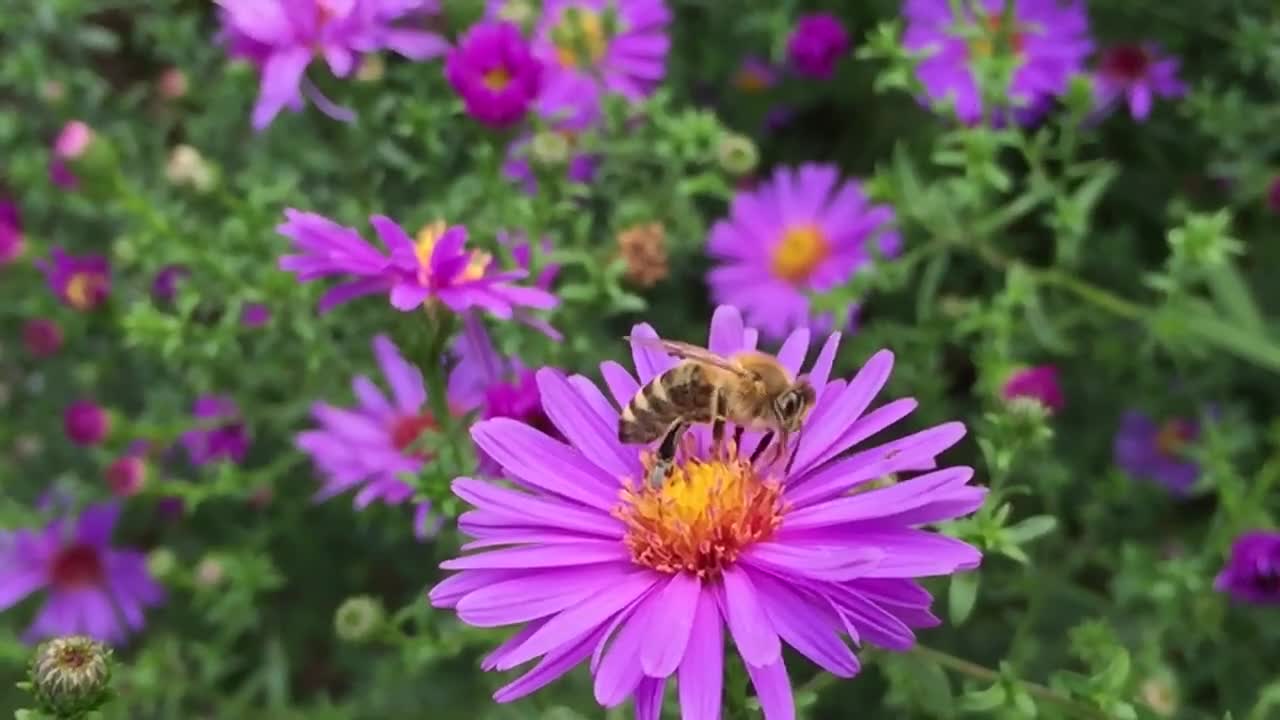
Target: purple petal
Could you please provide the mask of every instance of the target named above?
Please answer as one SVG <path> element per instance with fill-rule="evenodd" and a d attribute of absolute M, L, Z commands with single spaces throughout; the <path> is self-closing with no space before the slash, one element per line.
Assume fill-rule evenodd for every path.
<path fill-rule="evenodd" d="M 778 657 L 775 662 L 763 666 L 745 665 L 756 692 L 765 720 L 795 720 L 795 706 L 790 681 L 782 658 Z"/>
<path fill-rule="evenodd" d="M 838 332 L 833 332 L 826 341 L 809 373 L 809 381 L 816 391 L 821 393 L 829 380 L 831 371 L 842 335 Z"/>
<path fill-rule="evenodd" d="M 453 575 L 443 580 L 432 588 L 428 594 L 429 600 L 433 606 L 442 608 L 455 607 L 457 602 L 463 597 L 479 589 L 496 584 L 500 582 L 521 577 L 521 573 L 502 571 L 470 571 Z"/>
<path fill-rule="evenodd" d="M 509 418 L 495 418 L 476 424 L 472 429 L 471 434 L 478 447 L 490 456 L 517 480 L 526 486 L 561 496 L 607 512 L 618 504 L 618 481 L 605 474 L 575 449 L 556 440 L 533 428 Z"/>
<path fill-rule="evenodd" d="M 723 614 L 740 655 L 749 666 L 765 666 L 780 660 L 781 643 L 759 602 L 759 597 L 750 579 L 740 568 L 730 567 L 724 571 L 720 594 Z"/>
<path fill-rule="evenodd" d="M 682 720 L 720 720 L 722 696 L 724 651 L 723 634 L 720 616 L 712 592 L 704 592 L 700 595 L 687 646 L 679 669 L 678 686 Z"/>
<path fill-rule="evenodd" d="M 526 527 L 537 527 L 542 526 L 615 538 L 622 537 L 622 526 L 620 522 L 606 514 L 576 507 L 552 498 L 541 498 L 481 481 L 468 478 L 458 478 L 452 485 L 455 494 L 484 511 L 476 520 L 482 526 L 485 514 L 503 522 L 505 526 Z"/>
<path fill-rule="evenodd" d="M 574 566 L 608 562 L 621 562 L 629 560 L 629 553 L 624 544 L 609 540 L 585 540 L 575 543 L 556 545 L 511 548 L 464 556 L 442 562 L 439 567 L 446 570 L 539 568 Z"/>
<path fill-rule="evenodd" d="M 379 334 L 373 341 L 374 352 L 380 367 L 391 388 L 397 407 L 407 415 L 417 414 L 425 403 L 427 398 L 423 377 L 419 369 L 405 360 L 398 349 L 388 336 Z"/>
<path fill-rule="evenodd" d="M 666 684 L 666 678 L 644 678 L 640 683 L 635 692 L 635 714 L 636 720 L 660 720 Z"/>
<path fill-rule="evenodd" d="M 494 627 L 525 622 L 552 615 L 594 596 L 604 588 L 616 585 L 629 569 L 635 566 L 629 565 L 594 565 L 581 568 L 552 569 L 486 585 L 462 597 L 456 604 L 459 617 L 466 623 L 480 627 Z M 514 667 L 517 663 L 512 663 L 506 667 Z"/>
<path fill-rule="evenodd" d="M 299 47 L 276 52 L 269 56 L 263 66 L 259 98 L 253 110 L 252 123 L 255 129 L 261 130 L 269 124 L 285 105 L 301 101 L 300 86 L 304 70 L 313 58 L 309 48 Z"/>
<path fill-rule="evenodd" d="M 662 609 L 652 599 L 638 605 L 636 611 L 627 619 L 603 656 L 595 674 L 594 695 L 597 702 L 605 708 L 612 708 L 624 702 L 634 691 L 644 677 L 638 656 L 646 634 L 652 627 L 651 618 L 655 611 Z"/>
<path fill-rule="evenodd" d="M 798 375 L 807 353 L 810 341 L 810 332 L 808 328 L 799 328 L 791 333 L 785 341 L 777 354 L 778 361 L 794 376 Z"/>
<path fill-rule="evenodd" d="M 642 471 L 638 454 L 623 447 L 617 440 L 617 428 L 605 423 L 586 400 L 574 390 L 561 373 L 549 368 L 543 368 L 537 372 L 536 378 L 545 413 L 563 436 L 587 458 L 613 477 L 639 477 Z"/>
<path fill-rule="evenodd" d="M 606 361 L 600 365 L 601 373 L 615 400 L 619 407 L 625 407 L 638 392 L 640 387 L 634 377 L 624 368 L 619 364 L 613 361 Z"/>
<path fill-rule="evenodd" d="M 390 300 L 391 304 L 395 309 L 406 312 L 418 308 L 431 294 L 431 290 L 415 283 L 405 282 L 399 282 L 391 288 Z"/>
<path fill-rule="evenodd" d="M 841 625 L 837 616 L 821 604 L 764 574 L 753 575 L 758 590 L 764 594 L 766 608 L 772 624 L 785 641 L 816 664 L 838 677 L 853 677 L 861 669 L 857 659 L 835 630 Z"/>
<path fill-rule="evenodd" d="M 5 567 L 0 568 L 0 611 L 6 610 L 32 593 L 46 585 L 46 568 L 41 566 L 26 568 L 11 568 L 13 557 L 5 558 Z"/>
<path fill-rule="evenodd" d="M 643 640 L 641 651 L 641 665 L 646 675 L 656 678 L 664 678 L 675 672 L 683 657 L 703 587 L 697 576 L 685 573 L 676 573 L 659 593 L 654 601 L 663 609 L 667 621 L 655 623 Z"/>
<path fill-rule="evenodd" d="M 916 524 L 950 518 L 976 509 L 985 494 L 985 488 L 965 487 L 974 474 L 971 467 L 953 467 L 913 478 L 890 487 L 832 500 L 824 503 L 795 510 L 786 516 L 783 524 L 787 530 L 802 530 L 872 519 L 882 519 L 905 524 Z M 952 508 L 946 501 L 952 499 L 957 491 L 961 492 L 962 506 L 973 505 L 967 511 L 933 517 L 936 513 L 918 513 L 941 502 L 948 512 Z M 905 520 L 901 516 L 910 511 L 918 512 Z"/>
<path fill-rule="evenodd" d="M 841 582 L 861 577 L 877 565 L 884 556 L 884 552 L 874 547 L 859 548 L 853 551 L 844 546 L 803 546 L 767 541 L 754 544 L 741 555 L 742 559 L 752 565 L 761 567 L 781 576 L 796 575 L 834 582 Z"/>
<path fill-rule="evenodd" d="M 630 336 L 633 340 L 631 344 L 634 365 L 640 383 L 647 383 L 659 374 L 676 365 L 677 361 L 661 350 L 646 343 L 639 343 L 634 340 L 654 340 L 660 338 L 652 327 L 647 324 L 640 324 L 633 327 Z"/>
<path fill-rule="evenodd" d="M 80 542 L 95 547 L 103 547 L 109 545 L 113 530 L 120 512 L 120 506 L 114 502 L 92 506 L 86 509 L 79 518 L 77 530 L 77 537 Z"/>
<path fill-rule="evenodd" d="M 798 476 L 812 468 L 820 467 L 825 463 L 866 439 L 892 425 L 913 412 L 917 406 L 917 402 L 909 397 L 895 400 L 868 413 L 854 422 L 843 434 L 815 459 L 803 466 L 793 469 L 793 473 Z M 829 389 L 841 386 L 841 380 L 828 384 Z M 833 400 L 839 399 L 837 395 Z"/>
<path fill-rule="evenodd" d="M 831 411 L 822 416 L 821 421 L 816 417 L 806 424 L 805 443 L 799 451 L 795 461 L 797 472 L 808 465 L 830 447 L 840 436 L 867 408 L 886 383 L 893 368 L 893 354 L 886 350 L 882 350 L 873 355 L 846 387 Z"/>
<path fill-rule="evenodd" d="M 714 311 L 710 324 L 710 330 L 708 348 L 711 352 L 723 355 L 727 355 L 740 351 L 743 347 L 743 336 L 744 328 L 742 316 L 739 310 L 735 307 L 727 305 L 721 305 Z"/>
<path fill-rule="evenodd" d="M 507 703 L 528 695 L 544 687 L 565 674 L 584 659 L 598 641 L 601 631 L 585 634 L 578 642 L 570 642 L 549 653 L 529 672 L 495 692 L 492 698 L 499 703 Z"/>

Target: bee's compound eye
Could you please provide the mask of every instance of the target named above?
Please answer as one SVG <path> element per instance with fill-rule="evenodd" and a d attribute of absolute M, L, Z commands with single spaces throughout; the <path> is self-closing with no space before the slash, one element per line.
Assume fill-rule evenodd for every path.
<path fill-rule="evenodd" d="M 789 392 L 779 397 L 779 408 L 783 415 L 788 416 L 793 414 L 798 410 L 799 400 L 795 393 Z"/>

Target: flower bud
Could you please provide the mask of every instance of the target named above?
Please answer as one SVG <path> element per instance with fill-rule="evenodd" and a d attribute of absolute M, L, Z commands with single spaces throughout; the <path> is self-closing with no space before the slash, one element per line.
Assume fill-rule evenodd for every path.
<path fill-rule="evenodd" d="M 208 162 L 196 148 L 181 143 L 173 148 L 166 164 L 165 173 L 167 180 L 176 186 L 187 186 L 200 192 L 205 192 L 216 186 L 218 175 L 215 167 Z"/>
<path fill-rule="evenodd" d="M 52 180 L 59 186 L 68 189 L 84 186 L 91 191 L 99 190 L 112 180 L 116 164 L 115 153 L 110 143 L 99 135 L 83 121 L 74 120 L 65 124 L 55 140 L 53 148 L 53 158 L 50 170 Z"/>
<path fill-rule="evenodd" d="M 53 355 L 62 347 L 63 337 L 59 326 L 51 320 L 42 318 L 35 318 L 27 321 L 23 327 L 23 343 L 28 353 L 37 358 L 44 358 Z"/>
<path fill-rule="evenodd" d="M 47 103 L 51 105 L 59 104 L 66 98 L 66 87 L 64 83 L 56 80 L 49 80 L 42 83 L 40 90 L 40 97 Z"/>
<path fill-rule="evenodd" d="M 137 455 L 126 455 L 116 459 L 110 464 L 105 472 L 107 483 L 112 493 L 118 497 L 130 497 L 138 493 L 146 483 L 148 467 L 145 459 Z"/>
<path fill-rule="evenodd" d="M 161 97 L 169 101 L 181 99 L 187 94 L 189 87 L 187 76 L 182 70 L 176 67 L 171 67 L 164 71 L 157 80 L 157 89 Z"/>
<path fill-rule="evenodd" d="M 175 554 L 169 548 L 161 547 L 150 552 L 147 557 L 147 569 L 150 575 L 158 579 L 163 580 L 172 574 L 177 565 L 177 559 Z"/>
<path fill-rule="evenodd" d="M 110 416 L 104 408 L 91 400 L 77 400 L 67 407 L 64 413 L 64 429 L 67 436 L 74 443 L 84 446 L 97 445 L 107 437 L 111 426 Z"/>
<path fill-rule="evenodd" d="M 29 667 L 29 682 L 40 710 L 59 718 L 77 718 L 99 708 L 108 699 L 111 674 L 111 650 L 87 636 L 70 636 L 51 639 L 38 646 Z"/>
<path fill-rule="evenodd" d="M 270 322 L 272 315 L 271 310 L 267 305 L 260 303 L 248 303 L 242 307 L 240 318 L 241 326 L 248 328 L 260 328 Z"/>
<path fill-rule="evenodd" d="M 560 167 L 566 164 L 569 160 L 571 149 L 569 140 L 564 133 L 551 130 L 546 130 L 535 134 L 529 147 L 530 156 L 537 165 L 544 167 Z"/>
<path fill-rule="evenodd" d="M 731 175 L 738 176 L 746 175 L 756 168 L 759 158 L 758 151 L 755 144 L 749 137 L 736 133 L 724 133 L 717 147 L 717 159 L 722 169 Z"/>
<path fill-rule="evenodd" d="M 385 619 L 385 614 L 381 603 L 375 598 L 363 595 L 349 598 L 341 604 L 334 615 L 334 623 L 337 636 L 344 641 L 356 643 L 370 640 L 381 627 Z"/>
<path fill-rule="evenodd" d="M 195 569 L 195 583 L 202 588 L 211 589 L 220 585 L 226 576 L 225 564 L 216 556 L 210 555 L 202 559 Z"/>

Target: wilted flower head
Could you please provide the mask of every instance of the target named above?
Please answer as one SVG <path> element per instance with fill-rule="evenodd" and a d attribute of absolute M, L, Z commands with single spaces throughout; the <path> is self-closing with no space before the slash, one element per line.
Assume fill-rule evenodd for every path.
<path fill-rule="evenodd" d="M 321 313 L 340 303 L 368 294 L 388 293 L 392 307 L 407 312 L 435 300 L 457 313 L 477 306 L 502 319 L 512 318 L 518 308 L 550 309 L 558 302 L 555 296 L 543 290 L 513 285 L 528 274 L 521 270 L 496 270 L 490 254 L 465 248 L 468 234 L 466 228 L 438 222 L 427 226 L 414 239 L 387 216 L 372 216 L 369 221 L 390 252 L 388 257 L 368 243 L 352 228 L 341 226 L 317 214 L 286 209 L 286 221 L 277 230 L 291 239 L 302 254 L 281 257 L 280 268 L 296 273 L 302 282 L 332 275 L 351 275 L 357 278 L 333 287 L 319 302 Z"/>
<path fill-rule="evenodd" d="M 1002 397 L 1007 400 L 1018 398 L 1030 398 L 1036 400 L 1050 412 L 1060 411 L 1064 405 L 1064 399 L 1059 380 L 1059 371 L 1054 365 L 1041 365 L 1021 369 L 1011 374 L 1006 380 L 1001 390 Z"/>
<path fill-rule="evenodd" d="M 1094 85 L 1097 102 L 1100 108 L 1109 109 L 1122 100 L 1127 103 L 1131 115 L 1137 120 L 1145 120 L 1149 115 L 1154 97 L 1173 98 L 1185 95 L 1186 87 L 1178 78 L 1179 59 L 1166 56 L 1155 46 L 1150 44 L 1131 44 L 1114 46 L 1103 51 L 1097 66 Z"/>
<path fill-rule="evenodd" d="M 804 15 L 798 19 L 788 41 L 788 55 L 792 66 L 799 74 L 820 79 L 827 79 L 831 77 L 839 60 L 848 53 L 850 46 L 849 36 L 839 19 L 830 13 L 820 12 Z"/>
<path fill-rule="evenodd" d="M 86 399 L 81 399 L 70 404 L 64 411 L 64 429 L 67 436 L 71 441 L 79 445 L 97 445 L 105 439 L 110 429 L 110 417 L 105 409 L 94 401 Z"/>
<path fill-rule="evenodd" d="M 88 636 L 72 635 L 52 639 L 40 644 L 32 658 L 29 669 L 30 683 L 40 710 L 59 718 L 74 718 L 99 708 L 108 697 L 111 674 L 111 650 Z"/>
<path fill-rule="evenodd" d="M 19 208 L 16 204 L 7 199 L 0 198 L 0 267 L 13 262 L 23 254 L 25 243 Z"/>
<path fill-rule="evenodd" d="M 195 465 L 203 465 L 222 460 L 240 463 L 248 452 L 249 437 L 238 407 L 232 398 L 214 395 L 206 395 L 198 398 L 193 405 L 193 421 L 196 427 L 183 433 L 179 440 L 187 450 L 190 461 Z"/>
<path fill-rule="evenodd" d="M 448 43 L 437 34 L 398 25 L 398 21 L 416 13 L 438 11 L 439 2 L 432 0 L 215 0 L 221 9 L 224 39 L 232 56 L 247 58 L 261 70 L 261 89 L 252 117 L 253 126 L 259 130 L 266 127 L 283 108 L 302 110 L 304 92 L 323 111 L 335 119 L 349 120 L 354 117 L 349 110 L 337 107 L 303 76 L 316 55 L 321 55 L 335 76 L 345 77 L 351 73 L 363 53 L 387 49 L 413 60 L 425 60 L 443 55 L 448 50 Z"/>
<path fill-rule="evenodd" d="M 1175 494 L 1182 495 L 1188 494 L 1199 478 L 1200 470 L 1198 464 L 1187 455 L 1187 447 L 1199 437 L 1198 424 L 1183 418 L 1172 418 L 1158 425 L 1148 416 L 1138 411 L 1128 411 L 1123 417 L 1114 442 L 1115 463 L 1132 476 L 1159 483 Z"/>
<path fill-rule="evenodd" d="M 105 642 L 121 643 L 131 631 L 139 631 L 144 625 L 143 610 L 160 603 L 163 598 L 163 589 L 153 581 L 146 568 L 145 556 L 137 551 L 111 549 L 110 540 L 119 512 L 118 506 L 110 504 L 88 507 L 77 520 L 59 519 L 42 530 L 18 530 L 8 535 L 0 546 L 0 610 L 5 610 L 38 590 L 45 589 L 48 597 L 24 637 L 29 642 L 69 634 L 84 634 Z"/>
<path fill-rule="evenodd" d="M 111 292 L 111 265 L 106 257 L 94 255 L 76 257 L 68 254 L 58 247 L 52 247 L 50 260 L 37 260 L 35 264 L 45 273 L 49 286 L 64 304 L 81 311 L 93 310 L 105 302 Z"/>
<path fill-rule="evenodd" d="M 1228 593 L 1240 601 L 1256 604 L 1280 604 L 1280 532 L 1256 530 L 1244 533 L 1235 540 L 1227 564 L 1215 580 L 1215 589 Z"/>
<path fill-rule="evenodd" d="M 986 490 L 969 485 L 970 467 L 937 468 L 937 457 L 965 433 L 961 423 L 949 423 L 851 453 L 854 447 L 903 418 L 917 403 L 905 398 L 866 412 L 892 370 L 892 354 L 880 351 L 850 381 L 829 379 L 839 336 L 829 338 L 807 374 L 818 399 L 788 457 L 752 457 L 763 436 L 752 431 L 713 456 L 705 426 L 690 431 L 670 475 L 657 488 L 648 483 L 652 451 L 618 442 L 619 407 L 677 360 L 641 342 L 657 336 L 647 324 L 631 330 L 637 378 L 613 361 L 600 366 L 609 395 L 586 378 L 544 369 L 536 374 L 544 411 L 566 440 L 562 442 L 517 421 L 500 417 L 473 426 L 472 438 L 502 466 L 512 486 L 463 477 L 454 481 L 454 492 L 476 508 L 459 518 L 459 528 L 475 540 L 463 547 L 472 553 L 443 563 L 444 569 L 460 571 L 430 591 L 434 606 L 455 608 L 461 621 L 478 627 L 525 626 L 481 662 L 486 670 L 508 670 L 541 658 L 526 674 L 496 692 L 495 699 L 507 703 L 543 687 L 589 657 L 597 702 L 611 708 L 634 697 L 638 718 L 657 718 L 668 680 L 676 679 L 683 718 L 720 718 L 726 628 L 751 678 L 766 719 L 794 718 L 794 700 L 782 653 L 785 644 L 833 674 L 850 678 L 860 667 L 844 636 L 903 651 L 915 643 L 911 628 L 938 624 L 928 609 L 932 599 L 915 579 L 972 569 L 982 558 L 976 548 L 918 527 L 968 514 L 981 505 Z M 723 355 L 754 348 L 757 335 L 733 308 L 720 307 L 712 321 L 709 350 Z M 800 329 L 785 342 L 778 358 L 791 374 L 799 372 L 810 344 L 808 329 Z M 887 488 L 848 494 L 888 473 L 932 471 Z"/>
<path fill-rule="evenodd" d="M 60 327 L 53 321 L 45 318 L 33 318 L 25 322 L 23 326 L 23 343 L 28 353 L 37 358 L 45 358 L 53 355 L 62 347 L 63 337 Z"/>
<path fill-rule="evenodd" d="M 950 100 L 960 121 L 977 124 L 991 108 L 984 108 L 974 64 L 1001 51 L 1013 56 L 1016 68 L 1006 92 L 1018 119 L 1030 122 L 1050 99 L 1066 92 L 1071 77 L 1080 72 L 1093 46 L 1083 0 L 983 0 L 955 5 L 961 9 L 958 17 L 950 0 L 906 0 L 903 11 L 908 21 L 903 43 L 907 49 L 927 55 L 917 67 L 917 76 L 925 88 L 927 98 L 935 107 Z M 1003 121 L 1003 115 L 992 115 L 991 120 Z"/>
<path fill-rule="evenodd" d="M 748 93 L 758 93 L 773 87 L 776 83 L 778 78 L 778 71 L 772 63 L 755 56 L 745 57 L 733 78 L 733 84 L 738 90 Z"/>
<path fill-rule="evenodd" d="M 625 265 L 625 276 L 628 281 L 642 288 L 648 288 L 667 278 L 669 273 L 668 256 L 665 240 L 665 228 L 661 222 L 651 222 L 629 227 L 620 232 L 617 237 L 618 251 Z"/>
<path fill-rule="evenodd" d="M 545 0 L 535 33 L 535 51 L 548 69 L 547 93 L 560 97 L 569 92 L 582 92 L 585 85 L 636 100 L 643 99 L 655 89 L 665 74 L 665 62 L 670 43 L 666 31 L 672 15 L 663 0 Z"/>
<path fill-rule="evenodd" d="M 779 168 L 770 180 L 749 191 L 740 192 L 732 202 L 729 219 L 718 221 L 709 232 L 708 253 L 720 263 L 709 274 L 707 280 L 716 301 L 739 306 L 749 321 L 769 337 L 780 338 L 790 329 L 813 324 L 828 328 L 848 318 L 814 317 L 805 292 L 828 289 L 848 280 L 858 269 L 873 261 L 873 252 L 893 257 L 900 249 L 900 236 L 890 228 L 895 216 L 888 206 L 871 205 L 856 180 L 841 182 L 835 166 L 810 164 L 797 169 Z"/>
<path fill-rule="evenodd" d="M 405 360 L 389 337 L 380 334 L 373 341 L 374 354 L 393 396 L 390 400 L 368 376 L 360 375 L 351 382 L 358 406 L 348 409 L 322 403 L 313 405 L 312 415 L 321 427 L 300 433 L 296 440 L 297 446 L 309 455 L 323 475 L 323 485 L 315 497 L 315 501 L 323 501 L 354 488 L 361 488 L 354 497 L 355 508 L 362 509 L 376 501 L 399 505 L 412 497 L 413 487 L 401 478 L 417 474 L 430 457 L 421 443 L 428 433 L 436 429 L 437 421 L 426 408 L 427 394 L 421 371 Z"/>
<path fill-rule="evenodd" d="M 542 81 L 542 65 L 535 58 L 517 26 L 509 22 L 497 21 L 482 21 L 468 30 L 455 48 L 449 52 L 445 66 L 445 75 L 453 88 L 464 100 L 468 113 L 484 124 L 498 128 L 510 126 L 523 118 L 540 90 Z"/>

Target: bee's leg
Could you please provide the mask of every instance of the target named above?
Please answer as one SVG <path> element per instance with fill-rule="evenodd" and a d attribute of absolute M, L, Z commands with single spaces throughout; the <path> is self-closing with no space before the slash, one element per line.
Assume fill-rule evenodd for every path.
<path fill-rule="evenodd" d="M 651 470 L 649 480 L 650 484 L 655 487 L 660 487 L 664 481 L 674 462 L 678 442 L 688 424 L 682 421 L 678 420 L 671 424 L 663 437 L 658 449 L 656 458 Z"/>
<path fill-rule="evenodd" d="M 713 459 L 720 460 L 725 458 L 724 437 L 726 419 L 724 415 L 724 410 L 726 403 L 721 390 L 717 389 L 712 396 L 711 404 L 712 432 L 712 446 L 711 455 Z"/>
<path fill-rule="evenodd" d="M 740 451 L 743 436 L 746 428 L 742 425 L 736 425 L 733 438 L 733 450 L 735 459 Z"/>
<path fill-rule="evenodd" d="M 786 455 L 789 448 L 789 434 L 784 431 L 778 434 L 778 440 L 775 444 L 773 458 L 770 464 L 776 463 Z"/>
<path fill-rule="evenodd" d="M 757 446 L 751 455 L 750 462 L 753 464 L 759 459 L 770 445 L 774 437 L 774 432 L 771 430 L 765 433 L 761 438 Z"/>
<path fill-rule="evenodd" d="M 797 435 L 796 441 L 784 470 L 784 477 L 790 475 L 800 446 L 801 435 Z"/>

